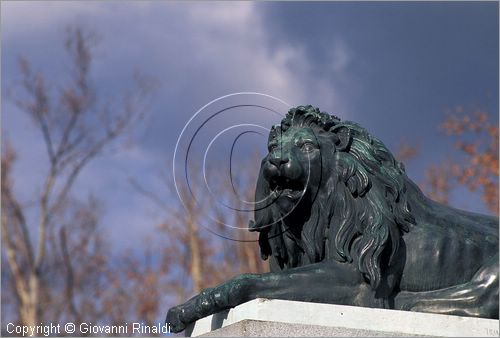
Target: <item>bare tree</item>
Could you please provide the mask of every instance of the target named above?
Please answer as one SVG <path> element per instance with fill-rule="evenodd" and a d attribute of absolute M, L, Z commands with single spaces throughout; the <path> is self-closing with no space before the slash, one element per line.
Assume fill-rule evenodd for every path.
<path fill-rule="evenodd" d="M 196 201 L 192 198 L 187 187 L 179 185 L 179 193 L 184 203 L 180 201 L 173 183 L 170 178 L 163 176 L 165 193 L 161 196 L 146 189 L 135 179 L 130 180 L 135 189 L 157 205 L 164 214 L 164 221 L 157 225 L 163 235 L 162 248 L 162 261 L 172 263 L 178 270 L 176 280 L 170 280 L 170 288 L 180 299 L 184 298 L 189 290 L 186 286 L 190 284 L 193 292 L 198 292 L 207 286 L 207 280 L 209 261 L 211 255 L 210 238 L 201 225 L 206 221 L 205 218 L 211 206 L 209 198 Z M 199 186 L 195 183 L 191 191 L 196 194 Z M 168 273 L 166 268 L 163 272 Z"/>
<path fill-rule="evenodd" d="M 218 284 L 238 274 L 245 273 L 260 273 L 269 271 L 268 262 L 261 259 L 260 254 L 260 250 L 258 244 L 258 233 L 254 232 L 249 232 L 247 228 L 249 220 L 254 218 L 253 205 L 255 194 L 255 187 L 259 172 L 259 167 L 254 165 L 260 163 L 259 155 L 255 154 L 247 160 L 239 164 L 238 176 L 244 179 L 234 180 L 231 185 L 226 177 L 220 177 L 218 185 L 219 189 L 217 193 L 220 199 L 231 201 L 230 205 L 234 210 L 229 210 L 225 207 L 218 206 L 217 220 L 220 220 L 218 231 L 221 235 L 234 240 L 219 238 L 220 251 L 224 253 L 224 261 L 228 262 L 225 270 L 222 270 L 217 284 Z M 230 227 L 238 228 L 239 230 L 230 230 Z M 215 170 L 213 174 L 215 177 Z"/>
<path fill-rule="evenodd" d="M 95 199 L 80 204 L 73 196 L 71 192 L 83 169 L 100 154 L 133 128 L 144 113 L 144 103 L 151 89 L 147 82 L 138 81 L 132 93 L 125 93 L 119 105 L 109 99 L 103 100 L 90 80 L 96 36 L 79 27 L 68 29 L 64 46 L 71 62 L 72 67 L 68 82 L 59 84 L 59 91 L 54 93 L 52 84 L 47 84 L 48 76 L 33 72 L 29 62 L 23 58 L 19 59 L 22 93 L 11 97 L 17 106 L 30 117 L 42 135 L 49 166 L 42 185 L 40 195 L 36 197 L 38 212 L 38 224 L 29 223 L 26 216 L 27 209 L 16 196 L 13 188 L 14 182 L 12 175 L 15 152 L 8 144 L 2 149 L 2 184 L 1 188 L 2 208 L 2 238 L 7 264 L 11 272 L 13 289 L 16 297 L 19 320 L 23 325 L 36 325 L 48 315 L 53 321 L 59 316 L 71 316 L 78 321 L 96 305 L 77 292 L 92 286 L 97 293 L 98 276 L 87 286 L 85 276 L 99 271 L 106 258 L 102 254 L 102 243 L 97 232 L 98 216 Z M 58 310 L 46 305 L 63 304 Z M 52 279 L 50 285 L 46 282 L 49 275 Z M 63 292 L 53 292 L 60 286 Z"/>
<path fill-rule="evenodd" d="M 220 170 L 208 167 L 206 175 L 213 184 L 212 196 L 206 190 L 205 183 L 195 168 L 191 170 L 190 190 L 185 184 L 178 184 L 176 190 L 171 177 L 163 176 L 164 188 L 159 194 L 148 190 L 137 179 L 130 179 L 135 189 L 159 207 L 164 216 L 164 221 L 158 225 L 161 235 L 161 251 L 160 260 L 164 265 L 156 271 L 160 274 L 167 274 L 159 279 L 168 281 L 167 288 L 161 290 L 171 295 L 167 300 L 171 305 L 182 301 L 205 288 L 214 286 L 239 273 L 256 273 L 268 270 L 267 263 L 261 260 L 257 240 L 257 234 L 246 231 L 249 218 L 253 218 L 253 213 L 242 214 L 218 204 L 217 199 L 230 199 L 234 202 L 232 206 L 237 209 L 252 208 L 235 198 L 231 185 L 223 184 L 224 179 Z M 251 178 L 238 187 L 242 200 L 253 201 L 257 173 L 254 173 L 255 181 Z M 229 231 L 227 225 L 242 228 L 237 233 Z M 247 170 L 239 174 L 246 177 L 252 174 Z M 223 237 L 237 237 L 236 242 Z M 242 165 L 244 169 L 252 166 Z"/>

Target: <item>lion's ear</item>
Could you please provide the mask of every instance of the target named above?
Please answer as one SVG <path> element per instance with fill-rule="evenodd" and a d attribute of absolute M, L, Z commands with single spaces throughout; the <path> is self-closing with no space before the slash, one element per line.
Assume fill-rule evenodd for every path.
<path fill-rule="evenodd" d="M 351 142 L 351 130 L 347 127 L 343 125 L 338 125 L 333 127 L 332 127 L 329 131 L 333 133 L 336 137 L 335 136 L 334 140 L 337 150 L 341 151 L 345 151 L 349 146 Z"/>

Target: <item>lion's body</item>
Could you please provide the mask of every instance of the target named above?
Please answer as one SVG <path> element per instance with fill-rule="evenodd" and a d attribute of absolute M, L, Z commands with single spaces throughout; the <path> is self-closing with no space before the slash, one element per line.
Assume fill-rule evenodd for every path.
<path fill-rule="evenodd" d="M 271 273 L 259 275 L 243 275 L 212 289 L 206 290 L 186 303 L 170 310 L 167 318 L 176 330 L 199 318 L 257 297 L 272 298 L 398 309 L 479 317 L 498 318 L 499 263 L 498 258 L 498 218 L 457 210 L 428 199 L 406 175 L 404 168 L 381 142 L 355 123 L 338 119 L 310 106 L 291 109 L 281 124 L 273 127 L 269 139 L 269 154 L 263 159 L 256 189 L 255 222 L 250 222 L 249 231 L 258 231 L 262 258 L 270 260 Z"/>
<path fill-rule="evenodd" d="M 403 237 L 406 248 L 406 260 L 400 286 L 401 290 L 416 291 L 426 291 L 438 289 L 470 281 L 475 273 L 498 253 L 498 219 L 488 216 L 466 212 L 443 205 L 428 199 L 419 192 L 416 187 L 412 187 L 410 203 L 412 206 L 416 224 L 410 227 L 409 231 Z"/>

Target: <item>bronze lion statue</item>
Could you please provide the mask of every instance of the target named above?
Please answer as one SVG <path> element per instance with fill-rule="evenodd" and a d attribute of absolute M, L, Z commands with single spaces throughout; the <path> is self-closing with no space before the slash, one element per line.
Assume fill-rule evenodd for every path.
<path fill-rule="evenodd" d="M 270 273 L 241 275 L 216 287 L 205 290 L 185 303 L 170 309 L 166 319 L 174 332 L 182 331 L 187 324 L 209 315 L 259 297 L 266 298 L 338 304 L 490 318 L 499 318 L 499 301 L 498 218 L 458 210 L 431 200 L 406 176 L 404 166 L 396 160 L 384 144 L 356 123 L 341 120 L 310 106 L 300 106 L 290 110 L 280 124 L 271 129 L 268 142 L 269 152 L 262 162 L 255 195 L 255 221 L 250 222 L 249 231 L 259 231 L 259 242 L 262 258 L 270 260 Z"/>

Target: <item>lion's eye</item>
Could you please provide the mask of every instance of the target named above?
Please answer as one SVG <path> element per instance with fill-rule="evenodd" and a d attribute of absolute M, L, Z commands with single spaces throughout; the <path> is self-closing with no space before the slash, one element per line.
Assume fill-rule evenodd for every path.
<path fill-rule="evenodd" d="M 315 150 L 316 149 L 316 145 L 314 143 L 310 142 L 304 142 L 301 147 L 302 151 L 307 152 L 311 152 Z"/>
<path fill-rule="evenodd" d="M 270 147 L 268 148 L 270 153 L 275 151 L 277 149 L 277 145 L 276 144 L 272 144 L 268 146 Z"/>

